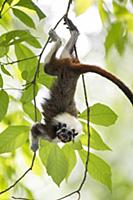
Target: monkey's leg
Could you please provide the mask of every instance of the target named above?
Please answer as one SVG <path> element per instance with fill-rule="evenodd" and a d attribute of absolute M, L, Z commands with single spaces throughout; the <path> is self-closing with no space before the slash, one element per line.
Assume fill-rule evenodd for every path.
<path fill-rule="evenodd" d="M 61 54 L 61 58 L 72 58 L 72 53 L 74 49 L 74 47 L 77 41 L 79 34 L 79 32 L 77 28 L 70 19 L 66 18 L 63 20 L 65 20 L 65 24 L 69 25 L 68 26 L 68 29 L 70 29 L 71 36 L 69 40 L 66 45 Z"/>
<path fill-rule="evenodd" d="M 31 131 L 31 150 L 32 148 L 33 152 L 36 152 L 38 150 L 38 146 L 39 138 L 46 139 L 46 140 L 50 140 L 50 139 L 47 134 L 45 125 L 41 123 L 36 123 L 32 126 Z"/>
<path fill-rule="evenodd" d="M 55 57 L 57 52 L 61 45 L 61 41 L 60 37 L 56 34 L 55 30 L 51 29 L 49 32 L 49 35 L 52 41 L 56 42 L 55 43 L 49 54 L 47 55 L 44 65 L 44 70 L 47 74 L 55 76 L 58 75 L 58 66 L 54 63 L 56 63 L 56 59 Z"/>

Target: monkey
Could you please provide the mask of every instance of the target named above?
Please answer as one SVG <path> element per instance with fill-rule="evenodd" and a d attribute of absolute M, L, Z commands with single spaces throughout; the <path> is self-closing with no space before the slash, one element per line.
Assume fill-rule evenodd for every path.
<path fill-rule="evenodd" d="M 74 96 L 76 88 L 77 82 L 81 74 L 90 72 L 98 74 L 107 79 L 111 81 L 117 86 L 119 87 L 121 91 L 125 94 L 133 106 L 133 94 L 129 88 L 119 79 L 112 74 L 101 68 L 95 65 L 81 64 L 79 60 L 73 56 L 73 52 L 79 35 L 79 32 L 77 28 L 70 19 L 66 18 L 65 22 L 70 30 L 71 36 L 61 54 L 59 59 L 55 56 L 61 46 L 61 40 L 60 38 L 52 28 L 49 32 L 49 35 L 51 39 L 51 42 L 54 42 L 54 45 L 47 57 L 44 64 L 44 70 L 48 75 L 57 76 L 56 80 L 52 86 L 50 90 L 50 98 L 45 100 L 47 101 L 42 105 L 43 111 L 42 113 L 44 118 L 45 123 L 40 123 L 38 122 L 33 125 L 31 129 L 31 133 L 32 139 L 31 148 L 35 153 L 38 148 L 39 137 L 51 141 L 56 141 L 54 140 L 60 141 L 64 143 L 68 142 L 73 141 L 75 137 L 82 131 L 82 126 L 77 118 L 78 112 L 75 105 Z"/>

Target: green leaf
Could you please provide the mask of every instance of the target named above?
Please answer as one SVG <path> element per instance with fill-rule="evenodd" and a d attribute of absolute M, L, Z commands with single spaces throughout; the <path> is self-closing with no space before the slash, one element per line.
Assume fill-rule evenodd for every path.
<path fill-rule="evenodd" d="M 46 165 L 48 175 L 50 175 L 55 183 L 59 186 L 63 179 L 67 176 L 68 170 L 68 163 L 64 154 L 62 150 L 55 144 L 54 143 L 49 153 L 49 155 L 47 161 L 47 167 Z"/>
<path fill-rule="evenodd" d="M 31 102 L 32 99 L 34 98 L 33 93 L 34 93 L 33 90 L 33 85 L 30 86 L 26 89 L 24 91 L 20 100 L 20 101 L 24 104 Z M 36 94 L 34 95 L 36 95 L 38 91 L 38 87 L 36 85 Z"/>
<path fill-rule="evenodd" d="M 88 167 L 88 171 L 92 178 L 93 178 L 99 182 L 105 185 L 110 189 L 108 190 L 112 190 L 112 184 L 111 177 L 112 175 L 110 166 L 102 159 L 94 154 L 90 153 L 90 157 Z M 83 163 L 84 164 L 85 164 L 87 153 L 85 150 L 81 150 L 80 152 L 79 150 L 79 154 Z"/>
<path fill-rule="evenodd" d="M 13 0 L 7 0 L 7 2 L 10 6 L 12 4 Z"/>
<path fill-rule="evenodd" d="M 0 122 L 6 114 L 7 112 L 9 102 L 9 98 L 7 93 L 3 90 L 1 90 L 0 93 Z"/>
<path fill-rule="evenodd" d="M 133 20 L 133 14 L 130 12 L 129 11 L 126 7 L 125 5 L 121 5 L 114 1 L 113 4 L 114 13 L 116 17 L 119 22 L 123 22 L 123 25 L 124 23 L 126 27 L 129 32 L 133 33 L 133 22 L 132 24 Z"/>
<path fill-rule="evenodd" d="M 27 119 L 24 118 L 24 113 L 21 111 L 17 111 L 13 112 L 9 114 L 4 117 L 3 122 L 4 124 L 9 126 L 10 125 L 21 125 L 19 124 L 23 125 L 27 125 L 25 126 L 29 125 L 29 122 L 25 120 Z M 14 104 L 13 103 L 12 108 L 16 103 L 15 101 Z"/>
<path fill-rule="evenodd" d="M 33 21 L 27 14 L 20 10 L 15 8 L 12 8 L 13 14 L 21 21 L 26 25 L 30 27 L 30 28 L 34 28 L 35 30 L 35 25 Z"/>
<path fill-rule="evenodd" d="M 35 118 L 35 110 L 34 105 L 30 102 L 23 104 L 23 109 L 26 114 L 28 114 L 28 115 L 34 122 Z M 37 110 L 37 121 L 41 121 L 41 115 L 38 109 Z"/>
<path fill-rule="evenodd" d="M 28 81 L 28 76 L 29 76 L 27 71 L 23 71 L 21 74 L 21 75 L 23 79 Z"/>
<path fill-rule="evenodd" d="M 132 24 L 133 20 L 133 16 L 131 17 L 127 20 L 128 31 L 132 33 L 133 35 L 133 22 Z"/>
<path fill-rule="evenodd" d="M 81 15 L 83 13 L 93 4 L 94 0 L 77 0 L 73 1 L 75 2 L 74 6 L 76 7 L 74 9 L 77 15 Z"/>
<path fill-rule="evenodd" d="M 31 0 L 21 0 L 14 6 L 20 6 L 28 8 L 35 11 L 37 14 L 40 20 L 46 17 L 46 15 L 41 11 L 39 7 L 34 4 Z"/>
<path fill-rule="evenodd" d="M 9 48 L 8 43 L 6 39 L 6 35 L 4 34 L 3 33 L 0 37 L 0 57 L 2 57 L 6 56 L 9 50 Z"/>
<path fill-rule="evenodd" d="M 41 44 L 39 42 L 30 32 L 23 30 L 12 30 L 14 31 L 10 31 L 5 33 L 0 36 L 0 57 L 6 56 L 9 50 L 9 48 L 11 45 L 18 44 L 22 42 L 25 42 L 32 46 L 36 48 L 41 48 Z"/>
<path fill-rule="evenodd" d="M 0 44 L 0 58 L 1 58 L 7 55 L 9 48 L 5 46 L 1 46 Z"/>
<path fill-rule="evenodd" d="M 50 152 L 53 145 L 53 143 L 51 143 L 45 140 L 41 140 L 39 152 L 39 155 L 43 164 L 44 164 L 46 168 L 47 165 L 47 160 Z"/>
<path fill-rule="evenodd" d="M 3 80 L 1 74 L 0 75 L 0 88 L 4 87 L 3 86 Z"/>
<path fill-rule="evenodd" d="M 6 176 L 5 174 L 1 172 L 0 175 L 0 185 L 1 191 L 6 190 L 4 189 L 8 187 L 8 181 L 6 177 L 7 173 L 6 172 Z M 9 193 L 7 192 L 2 194 L 2 199 L 1 200 L 9 199 L 10 197 Z M 2 161 L 3 166 L 2 164 L 2 167 L 5 167 L 5 163 L 4 165 Z M 0 165 L 0 167 L 1 167 L 1 166 Z M 5 168 L 5 170 L 6 170 L 6 169 Z M 9 175 L 8 176 L 9 178 Z"/>
<path fill-rule="evenodd" d="M 126 28 L 127 30 L 126 24 L 120 22 L 116 22 L 112 24 L 110 28 L 106 37 L 105 43 L 106 53 L 107 54 L 108 54 L 110 49 L 114 46 L 115 46 L 121 56 L 123 52 L 124 52 L 126 43 L 127 43 L 127 32 Z"/>
<path fill-rule="evenodd" d="M 82 149 L 82 145 L 80 140 L 77 141 L 71 142 L 69 143 L 71 144 L 69 144 L 71 148 L 73 148 L 75 150 L 81 150 Z"/>
<path fill-rule="evenodd" d="M 2 72 L 7 75 L 12 77 L 12 76 L 8 70 L 2 65 L 1 68 Z"/>
<path fill-rule="evenodd" d="M 125 6 L 127 5 L 128 0 L 118 0 L 119 3 Z M 132 1 L 133 0 L 131 0 L 131 1 Z"/>
<path fill-rule="evenodd" d="M 131 12 L 130 14 L 129 12 L 127 8 L 126 8 L 124 4 L 124 6 L 117 3 L 118 2 L 113 1 L 113 5 L 114 13 L 117 18 L 123 20 L 121 19 L 125 19 L 132 16 Z"/>
<path fill-rule="evenodd" d="M 29 133 L 29 127 L 25 126 L 9 126 L 8 128 L 3 131 L 0 135 L 0 153 L 10 152 L 15 150 L 17 148 L 21 146 L 27 141 Z"/>
<path fill-rule="evenodd" d="M 115 123 L 117 119 L 117 116 L 112 109 L 107 106 L 103 104 L 97 103 L 90 107 L 90 120 L 92 123 L 104 126 L 109 126 Z M 80 117 L 84 119 L 86 119 L 87 113 L 86 109 L 83 113 L 81 113 Z"/>
<path fill-rule="evenodd" d="M 95 129 L 91 127 L 90 130 L 90 136 L 91 134 L 90 141 L 90 147 L 97 150 L 111 150 L 108 145 L 106 145 L 99 134 Z M 83 145 L 87 146 L 88 144 L 88 136 L 86 133 L 85 135 L 81 135 L 81 138 L 80 139 Z"/>
<path fill-rule="evenodd" d="M 65 156 L 67 160 L 68 164 L 68 170 L 66 178 L 68 178 L 76 164 L 77 160 L 76 159 L 76 155 L 74 149 L 71 148 L 69 144 L 65 144 L 67 145 L 64 145 L 62 149 Z"/>
<path fill-rule="evenodd" d="M 28 79 L 26 79 L 28 82 L 33 80 L 33 79 L 37 65 L 38 61 L 37 57 L 35 57 L 35 55 L 29 48 L 24 45 L 20 44 L 16 44 L 15 47 L 15 53 L 18 60 L 23 60 L 23 61 L 18 63 L 19 68 L 21 72 L 26 71 L 27 71 L 27 75 L 26 78 Z M 30 58 L 32 59 L 27 59 Z"/>
<path fill-rule="evenodd" d="M 41 48 L 41 44 L 39 42 L 36 38 L 36 37 L 33 36 L 29 31 L 23 30 L 19 30 L 15 29 L 17 30 L 10 31 L 2 35 L 6 37 L 6 41 L 8 45 L 11 45 L 23 42 L 25 42 L 36 48 Z"/>
<path fill-rule="evenodd" d="M 105 10 L 103 4 L 104 6 L 104 0 L 98 0 L 98 8 L 101 19 L 103 23 L 109 18 L 108 14 Z"/>

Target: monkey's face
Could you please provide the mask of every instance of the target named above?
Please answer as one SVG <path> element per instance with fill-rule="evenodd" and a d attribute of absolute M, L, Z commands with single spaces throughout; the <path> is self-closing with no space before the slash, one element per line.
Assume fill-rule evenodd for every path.
<path fill-rule="evenodd" d="M 70 141 L 74 141 L 74 138 L 78 133 L 75 132 L 75 129 L 71 129 L 68 127 L 67 126 L 65 123 L 61 124 L 63 123 L 58 123 L 56 129 L 56 135 L 61 141 L 65 143 Z"/>

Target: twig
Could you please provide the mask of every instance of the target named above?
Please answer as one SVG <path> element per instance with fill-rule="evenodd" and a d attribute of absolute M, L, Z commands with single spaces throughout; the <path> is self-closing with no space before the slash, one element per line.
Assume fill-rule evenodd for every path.
<path fill-rule="evenodd" d="M 66 17 L 68 17 L 69 9 L 70 11 L 70 6 L 72 2 L 72 0 L 69 0 L 66 12 L 65 16 L 66 14 Z"/>
<path fill-rule="evenodd" d="M 7 63 L 1 62 L 0 61 L 0 65 L 9 65 L 12 64 L 10 65 L 21 62 L 28 60 L 33 59 L 37 57 L 39 57 L 39 55 L 35 55 L 37 56 L 34 56 L 22 59 L 10 62 L 5 62 Z"/>
<path fill-rule="evenodd" d="M 80 198 L 79 190 L 78 192 L 77 190 L 73 192 L 68 194 L 65 196 L 55 200 L 61 200 L 71 196 L 75 194 L 78 194 L 78 199 L 76 200 L 79 200 L 79 196 Z"/>
<path fill-rule="evenodd" d="M 27 198 L 16 197 L 12 196 L 12 199 L 19 200 L 32 200 Z"/>
<path fill-rule="evenodd" d="M 87 152 L 87 156 L 85 166 L 85 170 L 83 179 L 79 188 L 79 192 L 81 190 L 86 180 L 88 168 L 89 159 L 90 155 L 90 123 L 89 125 L 90 117 L 90 110 L 88 102 L 88 98 L 87 95 L 85 82 L 84 75 L 82 75 L 82 80 L 84 92 L 84 94 L 87 110 L 87 124 L 88 138 L 87 149 L 88 147 Z"/>
<path fill-rule="evenodd" d="M 0 19 L 2 17 L 2 13 L 5 5 L 7 2 L 7 0 L 5 0 L 2 5 L 1 7 L 0 14 Z"/>
<path fill-rule="evenodd" d="M 33 94 L 34 108 L 34 121 L 37 122 L 37 111 L 36 98 L 36 81 L 33 85 Z"/>
<path fill-rule="evenodd" d="M 4 190 L 0 192 L 0 195 L 8 191 L 14 187 L 16 186 L 16 184 L 22 180 L 28 172 L 32 170 L 36 156 L 36 153 L 34 153 L 32 160 L 31 165 L 19 179 L 17 180 L 10 186 Z"/>
<path fill-rule="evenodd" d="M 25 90 L 25 88 L 0 88 L 2 90 L 6 90 L 4 91 L 8 90 L 12 90 L 21 91 Z"/>

